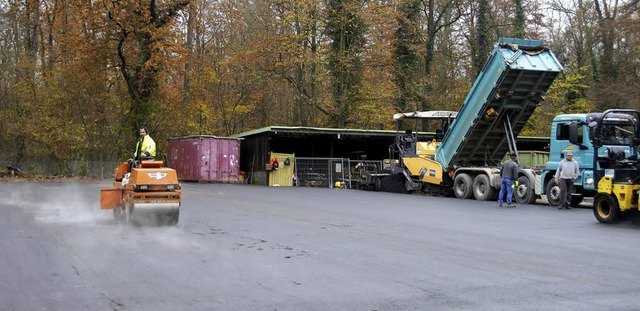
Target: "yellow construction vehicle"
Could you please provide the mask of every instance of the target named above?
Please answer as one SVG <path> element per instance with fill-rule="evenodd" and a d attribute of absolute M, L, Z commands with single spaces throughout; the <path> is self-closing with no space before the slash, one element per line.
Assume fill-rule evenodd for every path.
<path fill-rule="evenodd" d="M 594 148 L 593 167 L 597 168 L 594 172 L 594 177 L 597 188 L 597 193 L 594 198 L 593 211 L 596 219 L 602 223 L 613 223 L 619 220 L 621 215 L 633 211 L 638 211 L 639 205 L 638 199 L 640 192 L 640 160 L 638 156 L 640 145 L 640 122 L 640 111 L 629 109 L 611 109 L 606 111 L 599 117 L 589 122 L 589 131 L 593 133 L 592 142 Z M 612 119 L 616 120 L 615 126 L 605 127 L 606 123 L 613 123 Z M 604 130 L 606 127 L 613 130 L 608 133 Z"/>

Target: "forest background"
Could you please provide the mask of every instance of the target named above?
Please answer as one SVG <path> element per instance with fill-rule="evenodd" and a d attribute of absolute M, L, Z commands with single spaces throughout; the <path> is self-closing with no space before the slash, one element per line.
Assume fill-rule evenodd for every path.
<path fill-rule="evenodd" d="M 210 135 L 225 136 L 272 125 L 369 129 L 394 129 L 392 113 L 419 110 L 458 110 L 499 36 L 543 40 L 564 66 L 564 71 L 520 135 L 547 136 L 553 116 L 559 113 L 588 112 L 620 107 L 640 109 L 640 0 L 214 0 L 0 0 L 0 161 L 18 163 L 29 161 L 114 161 L 128 158 L 132 151 L 138 127 L 146 124 L 162 155 L 168 138 L 189 135 Z"/>

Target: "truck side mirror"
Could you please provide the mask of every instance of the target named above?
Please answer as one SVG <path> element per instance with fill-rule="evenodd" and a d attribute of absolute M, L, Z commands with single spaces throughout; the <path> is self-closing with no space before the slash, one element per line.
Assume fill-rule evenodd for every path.
<path fill-rule="evenodd" d="M 568 128 L 569 140 L 572 144 L 577 145 L 580 149 L 581 150 L 585 150 L 589 149 L 589 148 L 581 143 L 583 142 L 578 139 L 582 138 L 578 135 L 578 126 L 579 126 L 583 125 L 575 122 L 570 122 Z"/>
<path fill-rule="evenodd" d="M 571 122 L 568 129 L 569 131 L 569 140 L 572 144 L 581 145 L 582 141 L 578 141 L 578 127 L 577 123 L 573 122 Z"/>

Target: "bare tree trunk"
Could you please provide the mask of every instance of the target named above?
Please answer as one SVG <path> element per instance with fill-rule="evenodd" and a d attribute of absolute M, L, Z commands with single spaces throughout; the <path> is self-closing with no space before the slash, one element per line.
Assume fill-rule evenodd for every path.
<path fill-rule="evenodd" d="M 602 74 L 602 79 L 615 79 L 617 76 L 616 68 L 614 66 L 614 45 L 616 38 L 615 29 L 614 29 L 617 16 L 618 1 L 614 0 L 611 6 L 607 0 L 594 0 L 595 7 L 597 15 L 597 20 L 600 32 L 602 48 L 602 55 L 600 59 L 600 66 Z"/>
<path fill-rule="evenodd" d="M 514 0 L 515 11 L 514 26 L 513 36 L 516 38 L 525 38 L 526 15 L 525 14 L 523 4 L 523 0 Z"/>
<path fill-rule="evenodd" d="M 472 51 L 474 51 L 472 56 L 474 69 L 476 76 L 480 73 L 489 54 L 492 46 L 489 39 L 491 6 L 490 0 L 479 0 L 479 5 L 476 18 L 477 18 L 477 31 L 476 36 L 472 42 Z"/>
<path fill-rule="evenodd" d="M 188 14 L 186 36 L 185 45 L 190 54 L 194 54 L 194 31 L 195 17 L 197 12 L 197 8 L 195 0 L 188 5 Z M 187 102 L 190 92 L 191 76 L 192 64 L 192 57 L 187 57 L 185 63 L 184 69 L 183 92 L 183 100 Z"/>

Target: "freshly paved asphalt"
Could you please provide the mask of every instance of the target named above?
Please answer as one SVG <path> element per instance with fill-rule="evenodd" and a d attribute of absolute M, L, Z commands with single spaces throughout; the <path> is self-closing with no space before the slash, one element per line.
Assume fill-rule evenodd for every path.
<path fill-rule="evenodd" d="M 151 227 L 129 226 L 113 223 L 111 211 L 99 210 L 99 189 L 111 185 L 106 182 L 0 183 L 0 310 L 364 310 L 640 310 L 640 224 L 633 219 L 613 225 L 598 224 L 590 209 L 559 210 L 545 205 L 519 205 L 516 209 L 498 208 L 495 203 L 450 198 L 345 190 L 185 183 L 180 219 L 176 227 Z"/>

